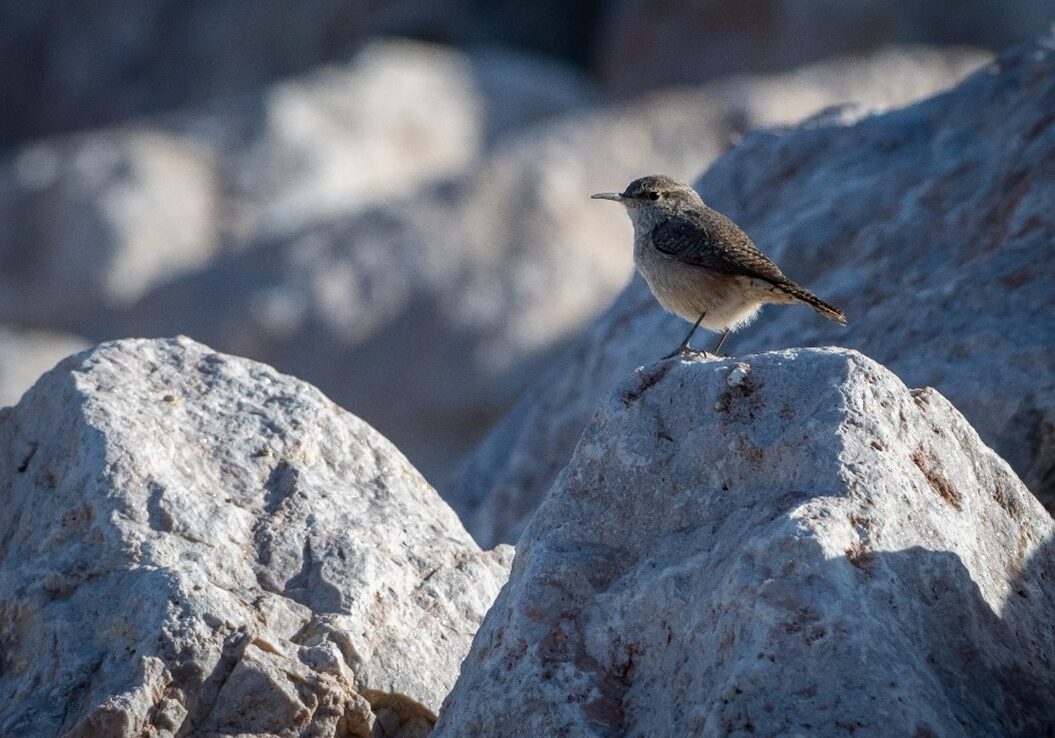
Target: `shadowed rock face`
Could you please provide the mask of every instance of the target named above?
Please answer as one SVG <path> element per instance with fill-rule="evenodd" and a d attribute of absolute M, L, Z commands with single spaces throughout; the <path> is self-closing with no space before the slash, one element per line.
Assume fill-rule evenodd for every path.
<path fill-rule="evenodd" d="M 454 689 L 442 709 L 435 736 L 810 735 L 1039 735 L 1055 717 L 1055 699 L 1047 687 L 1055 673 L 1053 522 L 1047 512 L 947 400 L 932 389 L 908 390 L 893 374 L 856 352 L 832 349 L 798 349 L 720 361 L 669 361 L 642 367 L 602 401 L 568 464 L 520 539 L 510 579 L 482 625 Z"/>
<path fill-rule="evenodd" d="M 315 388 L 251 361 L 224 356 L 187 339 L 118 341 L 69 358 L 43 377 L 18 405 L 0 414 L 0 638 L 5 666 L 0 673 L 0 732 L 7 736 L 120 736 L 194 734 L 353 736 L 425 734 L 453 681 L 472 635 L 505 578 L 511 551 L 480 552 L 452 513 L 399 452 L 368 425 L 337 407 Z"/>
<path fill-rule="evenodd" d="M 912 385 L 932 385 L 947 395 L 1049 508 L 1055 504 L 1055 383 L 1054 259 L 1055 217 L 1055 36 L 1012 50 L 947 93 L 900 110 L 870 117 L 842 109 L 790 129 L 753 133 L 712 167 L 696 186 L 708 204 L 732 217 L 785 272 L 846 311 L 850 326 L 843 330 L 799 308 L 767 307 L 758 322 L 732 337 L 724 349 L 733 355 L 786 346 L 836 343 L 866 351 Z M 663 313 L 640 280 L 633 282 L 560 365 L 554 365 L 468 460 L 459 478 L 444 491 L 480 542 L 515 540 L 565 462 L 601 395 L 636 367 L 668 352 L 684 334 L 684 323 Z"/>

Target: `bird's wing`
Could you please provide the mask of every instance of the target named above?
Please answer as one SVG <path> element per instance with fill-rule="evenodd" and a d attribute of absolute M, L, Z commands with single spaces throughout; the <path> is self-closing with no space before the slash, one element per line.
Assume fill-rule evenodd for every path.
<path fill-rule="evenodd" d="M 659 251 L 685 263 L 731 274 L 738 274 L 762 279 L 777 285 L 787 283 L 788 279 L 775 264 L 760 252 L 748 236 L 733 222 L 718 212 L 708 209 L 708 211 L 695 211 L 666 219 L 655 227 L 651 233 L 652 244 Z"/>

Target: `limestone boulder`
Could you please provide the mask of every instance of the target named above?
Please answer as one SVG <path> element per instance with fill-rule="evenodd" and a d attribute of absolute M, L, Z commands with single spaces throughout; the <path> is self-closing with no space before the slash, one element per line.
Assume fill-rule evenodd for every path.
<path fill-rule="evenodd" d="M 931 385 L 947 395 L 1051 510 L 1055 505 L 1055 386 L 1053 299 L 1055 224 L 1055 41 L 1051 35 L 1010 51 L 948 92 L 904 108 L 874 115 L 851 107 L 833 110 L 793 127 L 752 132 L 696 183 L 705 201 L 734 219 L 792 277 L 846 310 L 850 326 L 843 330 L 800 307 L 766 307 L 758 321 L 731 338 L 723 350 L 733 354 L 799 345 L 841 344 L 869 353 L 913 386 Z M 635 280 L 559 363 L 555 363 L 477 449 L 445 492 L 479 541 L 514 541 L 568 458 L 600 397 L 633 369 L 669 352 L 683 336 L 687 325 L 661 311 L 641 280 Z M 696 339 L 702 348 L 714 338 L 703 334 Z M 618 220 L 626 217 L 611 209 L 607 216 Z"/>
<path fill-rule="evenodd" d="M 796 349 L 723 360 L 667 360 L 632 372 L 602 399 L 569 462 L 519 540 L 511 577 L 483 623 L 453 691 L 444 703 L 434 736 L 654 736 L 801 735 L 912 736 L 1042 735 L 1055 722 L 1055 700 L 1047 686 L 1055 674 L 1054 521 L 1003 460 L 988 448 L 960 413 L 934 389 L 909 390 L 894 374 L 858 353 L 842 349 Z"/>
<path fill-rule="evenodd" d="M 480 552 L 449 509 L 394 447 L 364 422 L 340 409 L 315 388 L 251 361 L 222 355 L 187 339 L 117 341 L 71 357 L 40 379 L 17 406 L 0 411 L 0 486 L 5 514 L 0 525 L 0 640 L 4 645 L 4 668 L 0 676 L 0 732 L 9 736 L 65 735 L 424 736 L 453 681 L 470 640 L 506 576 L 510 550 Z"/>
<path fill-rule="evenodd" d="M 470 167 L 505 135 L 540 121 L 570 112 L 597 101 L 598 93 L 582 74 L 562 64 L 503 49 L 490 48 L 467 53 L 427 43 L 386 38 L 364 44 L 349 61 L 333 64 L 268 87 L 251 106 L 235 96 L 225 105 L 214 105 L 186 124 L 219 151 L 237 220 L 233 225 L 240 240 L 287 233 L 303 225 L 411 195 L 428 182 L 453 177 Z"/>

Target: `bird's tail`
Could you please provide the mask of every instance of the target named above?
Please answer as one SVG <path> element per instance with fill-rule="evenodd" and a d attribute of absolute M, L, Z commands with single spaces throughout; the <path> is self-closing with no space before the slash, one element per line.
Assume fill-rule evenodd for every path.
<path fill-rule="evenodd" d="M 789 281 L 778 285 L 781 290 L 797 300 L 808 305 L 827 318 L 842 325 L 846 325 L 846 316 L 841 310 L 819 298 L 808 290 L 793 282 Z"/>

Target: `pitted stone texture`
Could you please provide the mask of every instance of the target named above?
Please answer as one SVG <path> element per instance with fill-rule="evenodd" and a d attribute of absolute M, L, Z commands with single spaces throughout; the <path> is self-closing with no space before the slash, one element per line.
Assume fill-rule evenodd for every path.
<path fill-rule="evenodd" d="M 767 307 L 757 322 L 731 337 L 723 349 L 733 355 L 787 346 L 836 343 L 867 351 L 912 385 L 932 385 L 948 396 L 1050 509 L 1055 505 L 1055 365 L 1050 359 L 1055 343 L 1055 295 L 1050 286 L 1055 279 L 1055 183 L 1055 37 L 1049 36 L 1008 53 L 945 94 L 879 116 L 839 109 L 790 129 L 755 132 L 715 164 L 696 186 L 707 203 L 734 219 L 788 275 L 845 310 L 850 324 L 843 330 L 800 307 Z M 553 366 L 471 457 L 456 481 L 444 490 L 479 542 L 514 541 L 570 454 L 600 397 L 635 367 L 668 353 L 685 334 L 685 323 L 664 313 L 637 279 L 586 334 L 562 364 Z M 700 334 L 696 346 L 708 347 L 714 336 Z"/>
<path fill-rule="evenodd" d="M 258 363 L 218 354 L 187 339 L 118 341 L 69 358 L 39 380 L 18 405 L 0 413 L 0 486 L 5 514 L 0 522 L 0 637 L 4 646 L 4 668 L 0 678 L 0 731 L 5 735 L 202 735 L 369 736 L 378 721 L 401 735 L 422 735 L 453 682 L 472 635 L 505 578 L 510 551 L 480 552 L 443 502 L 393 446 L 363 422 L 340 409 L 314 388 Z"/>
<path fill-rule="evenodd" d="M 1047 687 L 1055 673 L 1054 523 L 1047 512 L 947 400 L 931 389 L 909 390 L 890 372 L 856 352 L 832 349 L 798 349 L 720 361 L 672 360 L 646 366 L 618 386 L 601 404 L 565 469 L 519 541 L 511 578 L 480 628 L 434 736 L 522 736 L 931 735 L 952 736 L 1041 734 L 1055 721 L 1055 699 Z"/>

